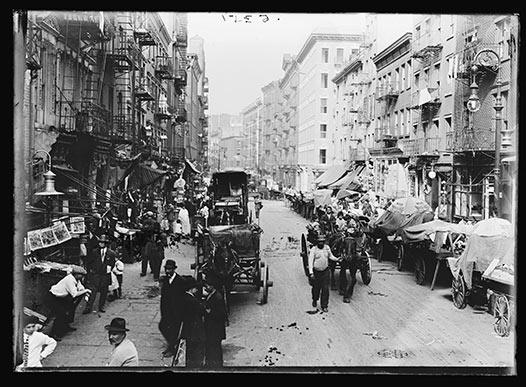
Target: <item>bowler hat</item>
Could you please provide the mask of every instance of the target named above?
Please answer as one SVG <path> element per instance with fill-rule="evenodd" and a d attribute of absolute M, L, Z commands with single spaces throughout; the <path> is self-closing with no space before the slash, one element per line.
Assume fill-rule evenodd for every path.
<path fill-rule="evenodd" d="M 166 262 L 164 267 L 167 268 L 175 268 L 173 269 L 177 268 L 176 262 L 174 260 L 168 259 Z"/>
<path fill-rule="evenodd" d="M 186 291 L 191 289 L 194 288 L 198 288 L 202 286 L 202 282 L 201 281 L 197 281 L 194 277 L 190 276 L 184 276 L 186 277 L 184 283 L 184 288 Z"/>
<path fill-rule="evenodd" d="M 123 332 L 128 331 L 130 330 L 126 328 L 126 323 L 125 319 L 118 317 L 117 317 L 113 319 L 112 320 L 110 324 L 105 326 L 105 329 L 111 332 Z"/>

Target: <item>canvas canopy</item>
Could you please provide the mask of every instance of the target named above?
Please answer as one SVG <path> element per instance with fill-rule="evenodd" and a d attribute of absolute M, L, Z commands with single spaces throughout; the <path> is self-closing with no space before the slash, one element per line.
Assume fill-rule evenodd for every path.
<path fill-rule="evenodd" d="M 439 219 L 436 219 L 431 221 L 419 224 L 412 225 L 403 230 L 403 238 L 410 242 L 422 241 L 428 238 L 432 234 L 439 232 L 450 232 L 460 234 L 470 234 L 474 226 L 469 225 L 457 224 L 444 221 Z"/>
<path fill-rule="evenodd" d="M 326 187 L 337 181 L 347 173 L 348 169 L 347 165 L 333 165 L 330 167 L 317 178 L 313 181 L 319 187 Z"/>
<path fill-rule="evenodd" d="M 217 245 L 225 244 L 231 242 L 232 242 L 232 248 L 237 252 L 240 257 L 255 257 L 259 252 L 259 234 L 263 231 L 258 225 L 253 223 L 253 224 L 232 225 L 220 226 L 209 226 L 209 236 L 213 243 Z"/>
<path fill-rule="evenodd" d="M 513 228 L 510 222 L 504 219 L 496 218 L 490 218 L 479 222 L 474 227 L 466 242 L 466 247 L 460 257 L 456 258 L 448 258 L 449 267 L 454 277 L 457 278 L 461 272 L 468 288 L 472 288 L 472 272 L 475 271 L 483 273 L 487 270 L 491 263 L 496 259 L 500 262 L 505 260 L 509 261 L 511 256 L 514 256 L 515 246 L 515 241 L 513 233 Z"/>
<path fill-rule="evenodd" d="M 332 190 L 330 189 L 320 189 L 313 192 L 314 201 L 314 205 L 316 206 L 323 205 L 329 205 L 331 204 L 331 200 Z"/>

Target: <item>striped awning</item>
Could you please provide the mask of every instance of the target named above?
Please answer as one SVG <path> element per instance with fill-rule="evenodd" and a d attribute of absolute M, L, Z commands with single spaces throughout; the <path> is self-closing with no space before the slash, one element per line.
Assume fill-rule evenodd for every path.
<path fill-rule="evenodd" d="M 361 165 L 356 167 L 352 170 L 352 171 L 346 174 L 341 178 L 328 186 L 328 188 L 333 189 L 337 189 L 341 190 L 349 188 L 349 187 L 356 179 L 359 174 L 364 170 L 365 166 Z"/>

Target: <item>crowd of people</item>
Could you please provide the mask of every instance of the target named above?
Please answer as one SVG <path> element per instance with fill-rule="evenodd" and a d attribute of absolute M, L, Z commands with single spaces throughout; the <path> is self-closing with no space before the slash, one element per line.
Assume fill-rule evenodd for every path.
<path fill-rule="evenodd" d="M 173 357 L 173 366 L 181 361 L 180 350 L 184 342 L 186 367 L 221 367 L 223 363 L 221 342 L 226 336 L 226 307 L 219 280 L 210 276 L 201 282 L 190 276 L 177 274 L 175 261 L 164 256 L 167 248 L 179 249 L 179 243 L 195 244 L 195 219 L 198 215 L 206 225 L 209 215 L 208 196 L 203 194 L 167 202 L 161 206 L 155 196 L 147 195 L 136 201 L 141 203 L 122 220 L 113 215 L 110 210 L 85 219 L 86 232 L 79 240 L 80 261 L 63 277 L 50 287 L 45 298 L 45 303 L 49 311 L 46 322 L 24 315 L 24 337 L 30 344 L 30 357 L 23 353 L 16 370 L 34 367 L 42 367 L 42 360 L 51 354 L 64 336 L 77 330 L 73 325 L 78 306 L 85 299 L 85 307 L 82 314 L 88 314 L 92 312 L 105 313 L 107 303 L 123 297 L 123 287 L 126 283 L 124 259 L 128 257 L 127 263 L 140 262 L 140 277 L 152 274 L 160 289 L 160 320 L 158 329 L 167 342 L 162 357 Z M 106 366 L 135 366 L 139 364 L 139 354 L 132 341 L 126 338 L 128 330 L 125 319 L 118 317 L 105 326 L 113 349 Z M 134 253 L 121 234 L 122 229 L 134 230 Z M 160 271 L 165 260 L 164 275 Z"/>

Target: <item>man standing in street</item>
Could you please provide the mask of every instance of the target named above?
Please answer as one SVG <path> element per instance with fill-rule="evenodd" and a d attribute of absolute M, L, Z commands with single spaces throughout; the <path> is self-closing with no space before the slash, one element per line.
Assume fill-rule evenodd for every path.
<path fill-rule="evenodd" d="M 87 314 L 91 312 L 97 293 L 99 293 L 98 311 L 104 314 L 105 310 L 104 308 L 108 292 L 108 287 L 111 283 L 111 272 L 115 264 L 115 252 L 108 247 L 109 239 L 104 233 L 99 239 L 99 248 L 94 250 L 88 258 L 87 264 L 88 280 L 88 286 L 91 290 L 91 295 L 84 311 L 83 314 Z"/>
<path fill-rule="evenodd" d="M 226 339 L 226 329 L 225 329 L 227 313 L 223 294 L 221 290 L 222 286 L 221 280 L 217 275 L 207 274 L 203 294 L 205 298 L 205 309 L 206 313 L 204 317 L 205 331 L 206 340 L 205 347 L 206 352 L 205 359 L 205 367 L 210 368 L 216 368 L 223 367 L 223 359 L 222 340 Z"/>
<path fill-rule="evenodd" d="M 201 285 L 194 277 L 189 277 L 185 281 L 185 285 L 186 293 L 183 295 L 182 306 L 184 312 L 181 336 L 186 342 L 186 367 L 193 368 L 200 368 L 204 366 L 205 352 L 205 335 L 204 320 L 205 308 L 198 296 Z"/>
<path fill-rule="evenodd" d="M 329 246 L 325 245 L 325 241 L 326 239 L 324 235 L 319 235 L 317 239 L 317 244 L 311 248 L 308 261 L 309 281 L 312 287 L 312 306 L 317 308 L 317 302 L 321 295 L 321 304 L 322 312 L 328 312 L 330 275 L 329 268 L 329 260 L 336 262 L 340 261 L 340 259 L 335 257 L 332 253 Z"/>
<path fill-rule="evenodd" d="M 124 318 L 117 317 L 112 320 L 110 324 L 105 326 L 105 328 L 108 332 L 108 337 L 110 344 L 114 347 L 110 359 L 106 365 L 112 367 L 138 366 L 138 353 L 133 342 L 126 337 L 126 332 L 130 330 L 126 328 L 126 322 Z"/>
<path fill-rule="evenodd" d="M 177 264 L 174 260 L 168 259 L 164 266 L 166 275 L 161 278 L 160 285 L 161 290 L 160 297 L 160 321 L 158 325 L 160 331 L 167 342 L 167 347 L 162 356 L 169 357 L 174 356 L 176 352 L 179 336 L 180 327 L 182 319 L 182 312 L 181 303 L 182 297 L 186 289 L 184 288 L 185 281 L 183 277 L 176 273 Z"/>

